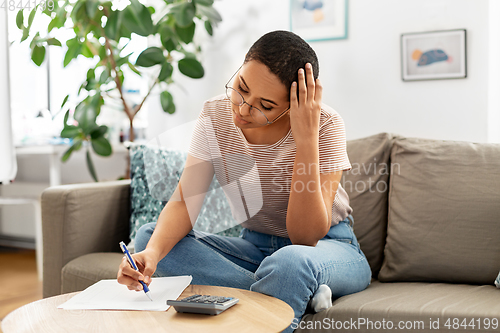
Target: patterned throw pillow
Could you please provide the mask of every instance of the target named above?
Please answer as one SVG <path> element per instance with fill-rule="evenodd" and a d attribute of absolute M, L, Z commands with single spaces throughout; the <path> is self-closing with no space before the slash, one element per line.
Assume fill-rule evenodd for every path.
<path fill-rule="evenodd" d="M 131 245 L 135 238 L 137 230 L 143 225 L 150 222 L 156 222 L 161 211 L 173 193 L 178 183 L 184 167 L 187 153 L 182 151 L 137 144 L 129 148 L 131 172 L 131 186 L 130 197 L 131 203 L 130 226 L 130 233 Z M 225 195 L 216 178 L 214 177 L 208 191 L 196 223 L 193 229 L 228 236 L 238 236 L 241 230 L 241 226 L 237 224 L 231 214 L 231 210 Z"/>

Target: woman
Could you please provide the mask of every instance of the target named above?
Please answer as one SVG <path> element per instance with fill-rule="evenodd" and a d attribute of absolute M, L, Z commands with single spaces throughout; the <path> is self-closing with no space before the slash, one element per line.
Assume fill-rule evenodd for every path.
<path fill-rule="evenodd" d="M 331 297 L 338 297 L 363 290 L 370 283 L 371 273 L 366 258 L 360 249 L 352 229 L 352 212 L 347 194 L 339 183 L 343 171 L 351 168 L 346 151 L 345 132 L 342 119 L 334 110 L 321 103 L 322 87 L 318 78 L 318 60 L 312 48 L 296 34 L 284 31 L 274 31 L 263 36 L 250 48 L 241 67 L 226 85 L 226 94 L 207 101 L 198 119 L 187 158 L 186 167 L 176 191 L 159 216 L 158 222 L 142 226 L 136 238 L 136 259 L 141 273 L 133 271 L 125 260 L 120 266 L 117 282 L 127 285 L 130 290 L 141 290 L 140 279 L 150 284 L 150 276 L 193 275 L 192 284 L 216 285 L 248 289 L 276 297 L 288 303 L 294 310 L 297 324 L 308 306 L 315 312 L 331 306 Z M 198 215 L 203 199 L 214 173 L 230 201 L 233 216 L 244 227 L 239 237 L 226 237 L 193 231 L 192 226 Z"/>

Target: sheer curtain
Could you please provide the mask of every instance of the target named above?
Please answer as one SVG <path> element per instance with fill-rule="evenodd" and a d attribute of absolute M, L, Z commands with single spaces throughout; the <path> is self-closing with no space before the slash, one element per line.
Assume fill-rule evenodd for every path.
<path fill-rule="evenodd" d="M 18 10 L 3 10 L 7 12 L 8 20 L 9 66 L 10 74 L 9 85 L 10 87 L 13 135 L 14 145 L 29 144 L 40 144 L 40 136 L 50 136 L 52 131 L 50 117 L 48 111 L 49 107 L 48 102 L 48 81 L 47 60 L 39 67 L 34 64 L 31 60 L 31 54 L 28 40 L 20 43 L 22 32 L 16 25 L 16 17 Z M 33 22 L 31 30 L 33 34 L 37 31 L 42 32 L 46 28 L 48 24 L 47 20 L 43 20 L 42 15 L 38 15 Z M 24 10 L 24 15 L 27 16 L 28 11 Z"/>
<path fill-rule="evenodd" d="M 0 72 L 5 74 L 0 75 L 0 183 L 8 183 L 14 179 L 17 172 L 17 167 L 14 149 L 13 146 L 11 120 L 10 96 L 9 73 L 8 62 L 9 64 L 8 44 L 7 21 L 7 11 L 0 11 L 0 16 L 5 16 L 0 21 Z"/>
<path fill-rule="evenodd" d="M 56 29 L 51 32 L 52 36 L 57 38 L 62 43 L 62 47 L 51 46 L 46 48 L 46 58 L 40 67 L 36 66 L 31 60 L 29 44 L 33 34 L 38 31 L 44 37 L 50 20 L 46 15 L 37 14 L 33 22 L 29 39 L 21 43 L 22 31 L 16 27 L 17 10 L 8 11 L 8 21 L 10 49 L 10 68 L 11 74 L 10 81 L 11 91 L 12 119 L 15 145 L 39 145 L 51 142 L 50 138 L 54 136 L 58 137 L 63 126 L 63 120 L 65 112 L 68 108 L 73 111 L 75 107 L 85 96 L 85 91 L 78 97 L 79 86 L 85 81 L 87 70 L 93 67 L 98 62 L 98 58 L 91 59 L 80 56 L 64 68 L 63 61 L 67 48 L 65 42 L 74 36 L 70 30 L 71 22 L 67 22 L 67 29 Z M 100 124 L 108 125 L 110 129 L 110 141 L 118 144 L 120 127 L 128 125 L 128 120 L 122 111 L 105 106 L 98 120 Z M 146 48 L 148 43 L 147 38 L 133 34 L 132 40 L 122 52 L 122 56 L 131 52 L 137 52 L 130 58 L 133 63 L 141 50 Z M 127 78 L 124 84 L 125 89 L 140 90 L 142 94 L 146 94 L 148 86 L 139 76 L 133 76 L 128 68 L 123 68 Z M 147 124 L 146 106 L 138 118 Z M 70 95 L 63 111 L 59 109 L 66 95 Z"/>

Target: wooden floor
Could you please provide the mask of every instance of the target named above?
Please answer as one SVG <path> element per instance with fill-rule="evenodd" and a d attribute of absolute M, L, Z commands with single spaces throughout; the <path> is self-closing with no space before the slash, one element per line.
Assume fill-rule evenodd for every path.
<path fill-rule="evenodd" d="M 28 250 L 3 247 L 0 246 L 0 321 L 4 319 L 6 315 L 25 304 L 38 300 L 42 298 L 42 283 L 38 279 L 36 267 L 36 259 L 34 250 Z"/>

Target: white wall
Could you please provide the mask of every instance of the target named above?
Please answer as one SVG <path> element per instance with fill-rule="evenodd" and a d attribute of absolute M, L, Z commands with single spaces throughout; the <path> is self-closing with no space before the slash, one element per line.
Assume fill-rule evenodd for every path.
<path fill-rule="evenodd" d="M 331 51 L 331 61 L 327 61 L 323 74 L 328 75 L 324 80 L 332 93 L 328 101 L 344 116 L 349 137 L 361 137 L 383 131 L 397 133 L 402 135 L 429 138 L 486 142 L 487 135 L 488 50 L 488 1 L 455 0 L 401 1 L 394 0 L 372 1 L 355 1 L 351 1 L 350 39 L 336 47 L 323 43 L 318 49 L 324 60 L 327 53 Z M 409 82 L 403 82 L 400 77 L 400 33 L 452 29 L 467 28 L 467 45 L 468 77 L 464 79 Z"/>
<path fill-rule="evenodd" d="M 498 24 L 490 24 L 491 17 L 500 17 L 488 12 L 491 7 L 497 14 L 498 0 L 349 0 L 349 39 L 311 43 L 320 60 L 320 77 L 325 88 L 324 102 L 335 108 L 343 117 L 346 125 L 348 140 L 382 132 L 391 132 L 406 136 L 440 139 L 482 142 L 500 141 L 500 106 L 494 85 L 499 79 L 489 80 L 493 77 L 500 77 L 498 58 L 490 63 L 490 56 L 500 53 L 489 45 L 500 32 L 490 30 L 498 28 Z M 224 18 L 212 38 L 199 34 L 204 52 L 205 77 L 199 81 L 180 77 L 176 78 L 188 92 L 175 88 L 174 95 L 177 106 L 177 114 L 173 116 L 164 115 L 155 96 L 150 103 L 148 138 L 153 138 L 168 129 L 196 118 L 205 99 L 224 92 L 223 85 L 243 61 L 244 54 L 254 41 L 266 32 L 278 29 L 289 30 L 289 0 L 276 0 L 272 1 L 256 0 L 248 1 L 220 0 L 215 5 Z M 401 81 L 400 38 L 401 33 L 454 29 L 467 29 L 467 65 L 468 77 L 464 79 L 406 82 Z"/>
<path fill-rule="evenodd" d="M 500 1 L 496 0 L 490 0 L 489 13 L 489 78 L 488 101 L 489 107 L 488 116 L 488 142 L 500 142 L 500 18 Z"/>

